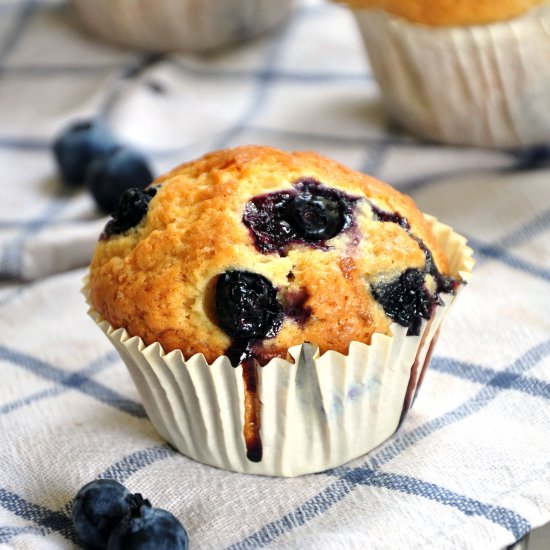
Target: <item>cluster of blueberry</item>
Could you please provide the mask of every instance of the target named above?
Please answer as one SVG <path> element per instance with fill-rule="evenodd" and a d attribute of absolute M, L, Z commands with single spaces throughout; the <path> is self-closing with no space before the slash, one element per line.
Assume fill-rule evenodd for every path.
<path fill-rule="evenodd" d="M 188 550 L 188 534 L 179 521 L 170 513 L 164 510 L 152 507 L 149 501 L 144 499 L 141 494 L 132 494 L 120 483 L 111 479 L 99 479 L 91 482 L 80 489 L 73 502 L 72 515 L 75 530 L 80 540 L 87 548 L 109 550 Z"/>
<path fill-rule="evenodd" d="M 85 185 L 102 211 L 109 214 L 115 210 L 124 191 L 132 187 L 142 189 L 151 183 L 153 175 L 149 166 L 142 154 L 119 143 L 113 135 L 106 124 L 100 120 L 77 121 L 62 131 L 53 144 L 53 151 L 63 182 L 70 187 Z"/>

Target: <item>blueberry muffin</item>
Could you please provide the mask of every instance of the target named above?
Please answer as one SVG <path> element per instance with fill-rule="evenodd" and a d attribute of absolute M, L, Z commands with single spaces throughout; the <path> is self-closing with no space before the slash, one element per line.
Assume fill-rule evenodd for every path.
<path fill-rule="evenodd" d="M 215 152 L 181 166 L 156 180 L 148 189 L 128 191 L 101 236 L 90 266 L 88 298 L 97 317 L 108 325 L 108 335 L 123 328 L 126 336 L 113 338 L 125 357 L 137 355 L 140 364 L 145 346 L 158 346 L 160 355 L 135 379 L 147 401 L 151 396 L 151 374 L 166 357 L 179 357 L 178 370 L 200 361 L 203 376 L 209 365 L 230 370 L 242 369 L 244 405 L 234 404 L 235 416 L 243 419 L 245 454 L 250 462 L 262 462 L 262 435 L 262 409 L 270 409 L 270 402 L 286 403 L 291 383 L 287 377 L 298 376 L 307 363 L 305 377 L 319 377 L 317 358 L 329 363 L 324 372 L 346 378 L 341 362 L 350 359 L 349 373 L 365 369 L 369 361 L 360 354 L 382 345 L 375 378 L 390 377 L 399 370 L 399 389 L 392 398 L 399 403 L 392 410 L 391 431 L 408 409 L 429 356 L 428 349 L 439 324 L 437 310 L 449 305 L 462 283 L 462 248 L 451 267 L 444 246 L 451 230 L 442 239 L 434 234 L 433 225 L 417 208 L 412 200 L 384 183 L 311 152 L 288 153 L 271 148 L 249 146 Z M 399 366 L 388 365 L 395 339 L 408 350 L 399 355 Z M 330 406 L 319 387 L 308 406 L 320 399 L 327 423 Z M 129 354 L 124 348 L 125 338 L 139 337 L 141 349 Z M 226 370 L 217 380 L 212 371 L 208 383 L 215 386 L 233 375 Z M 171 441 L 179 427 L 158 429 Z M 229 391 L 224 386 L 208 390 L 208 396 Z M 310 395 L 312 381 L 299 383 Z M 249 471 L 242 466 L 221 464 L 230 469 Z M 308 355 L 301 348 L 307 342 L 314 351 Z M 254 472 L 272 474 L 274 470 L 267 467 Z M 207 463 L 220 465 L 214 458 L 201 459 Z M 329 467 L 322 459 L 313 468 Z M 196 458 L 196 452 L 187 448 L 183 452 Z M 159 382 L 164 396 L 168 382 Z M 290 350 L 300 348 L 297 359 Z M 268 444 L 274 454 L 277 442 Z M 179 387 L 195 383 L 186 379 Z M 152 421 L 163 412 L 153 412 Z M 332 392 L 330 382 L 323 391 Z"/>
<path fill-rule="evenodd" d="M 550 139 L 550 117 L 547 107 L 550 100 L 550 66 L 547 61 L 550 44 L 550 36 L 546 30 L 550 24 L 550 3 L 545 0 L 508 0 L 496 2 L 491 0 L 443 0 L 436 2 L 421 0 L 406 2 L 391 0 L 345 0 L 353 11 L 363 38 L 374 74 L 379 84 L 389 113 L 413 132 L 430 139 L 455 144 L 514 148 L 544 144 Z"/>

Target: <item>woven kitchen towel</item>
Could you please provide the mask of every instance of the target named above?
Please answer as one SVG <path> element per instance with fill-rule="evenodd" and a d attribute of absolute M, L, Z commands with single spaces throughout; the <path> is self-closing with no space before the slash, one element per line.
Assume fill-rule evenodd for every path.
<path fill-rule="evenodd" d="M 456 148 L 421 143 L 393 128 L 384 112 L 352 20 L 344 8 L 316 0 L 301 1 L 287 27 L 235 49 L 200 56 L 176 55 L 161 57 L 105 46 L 87 35 L 63 2 L 0 1 L 0 165 L 3 178 L 0 205 L 0 429 L 0 544 L 2 548 L 70 549 L 77 544 L 69 519 L 70 501 L 80 486 L 96 477 L 114 477 L 173 513 L 185 524 L 193 549 L 299 548 L 346 549 L 499 550 L 550 519 L 550 174 L 543 150 L 527 153 Z M 158 173 L 213 148 L 248 143 L 264 143 L 287 149 L 314 149 L 381 178 L 412 194 L 420 207 L 469 237 L 478 261 L 472 281 L 452 310 L 416 404 L 397 435 L 373 452 L 333 471 L 292 479 L 245 476 L 201 465 L 176 453 L 161 440 L 146 417 L 124 365 L 88 317 L 80 289 L 92 248 L 105 221 L 85 191 L 65 191 L 58 180 L 49 147 L 52 137 L 70 120 L 102 115 L 122 140 L 146 153 Z"/>

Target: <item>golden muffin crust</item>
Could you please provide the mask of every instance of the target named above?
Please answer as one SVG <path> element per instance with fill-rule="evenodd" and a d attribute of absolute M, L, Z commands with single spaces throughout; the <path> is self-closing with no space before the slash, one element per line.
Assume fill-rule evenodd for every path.
<path fill-rule="evenodd" d="M 212 153 L 178 167 L 155 181 L 156 194 L 150 201 L 147 213 L 138 225 L 123 233 L 103 237 L 97 245 L 90 267 L 90 299 L 94 308 L 114 327 L 124 327 L 132 335 L 140 336 L 147 345 L 159 341 L 166 352 L 180 348 L 186 358 L 201 352 L 210 363 L 227 351 L 232 339 L 220 328 L 216 317 L 215 288 L 219 275 L 232 270 L 254 272 L 267 278 L 277 290 L 277 299 L 282 304 L 295 302 L 307 314 L 300 321 L 285 314 L 277 334 L 257 346 L 255 356 L 263 363 L 275 356 L 286 358 L 288 347 L 306 342 L 317 344 L 322 351 L 333 350 L 346 354 L 351 341 L 369 343 L 374 332 L 390 334 L 391 320 L 373 297 L 372 284 L 394 280 L 408 268 L 424 269 L 428 260 L 421 243 L 429 249 L 440 272 L 447 275 L 448 265 L 444 253 L 438 246 L 427 222 L 412 200 L 386 184 L 312 152 L 288 153 L 268 147 L 246 146 Z M 243 222 L 244 209 L 251 199 L 271 193 L 295 189 L 296 182 L 313 179 L 326 188 L 335 189 L 355 198 L 353 227 L 338 234 L 319 247 L 292 243 L 283 253 L 258 251 L 250 230 Z M 408 221 L 409 228 L 378 220 L 373 209 L 389 213 L 397 213 Z"/>
<path fill-rule="evenodd" d="M 399 16 L 416 23 L 438 26 L 467 25 L 485 24 L 510 19 L 519 15 L 538 5 L 543 4 L 547 0 L 412 0 L 345 0 L 346 4 L 355 9 L 372 8 L 378 8 Z"/>

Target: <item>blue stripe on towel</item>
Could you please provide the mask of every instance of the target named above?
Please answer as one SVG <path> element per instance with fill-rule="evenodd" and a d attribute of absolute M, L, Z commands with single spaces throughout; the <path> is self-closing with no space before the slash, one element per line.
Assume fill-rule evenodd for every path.
<path fill-rule="evenodd" d="M 158 461 L 175 456 L 182 456 L 166 444 L 165 445 L 148 448 L 138 451 L 125 457 L 113 465 L 98 476 L 100 478 L 112 478 L 123 483 L 136 472 Z"/>
<path fill-rule="evenodd" d="M 468 243 L 478 255 L 482 255 L 488 258 L 497 260 L 515 269 L 528 273 L 545 281 L 550 282 L 550 270 L 523 259 L 512 253 L 503 247 L 497 244 L 486 244 L 468 235 Z"/>
<path fill-rule="evenodd" d="M 240 81 L 247 78 L 252 79 L 260 79 L 272 81 L 287 81 L 301 83 L 310 83 L 314 84 L 331 82 L 346 83 L 355 83 L 364 84 L 369 81 L 373 81 L 373 77 L 372 73 L 366 71 L 356 72 L 332 71 L 311 71 L 305 72 L 282 69 L 275 69 L 268 70 L 263 66 L 258 69 L 225 69 L 221 68 L 211 69 L 205 66 L 191 64 L 180 58 L 175 57 L 169 58 L 169 62 L 183 72 L 194 76 L 203 78 L 226 79 L 232 79 Z"/>
<path fill-rule="evenodd" d="M 353 468 L 343 476 L 355 485 L 362 485 L 389 489 L 429 499 L 454 508 L 469 516 L 475 515 L 485 518 L 494 523 L 503 527 L 512 532 L 516 539 L 520 538 L 530 530 L 530 523 L 517 513 L 503 507 L 484 504 L 478 500 L 469 498 L 435 484 L 423 481 L 413 477 L 389 473 L 379 472 L 366 467 Z"/>
<path fill-rule="evenodd" d="M 525 242 L 538 236 L 550 228 L 550 210 L 545 210 L 534 217 L 527 222 L 513 229 L 508 233 L 497 240 L 500 247 L 509 248 L 520 245 Z"/>
<path fill-rule="evenodd" d="M 145 418 L 146 415 L 142 405 L 130 399 L 124 397 L 100 383 L 79 372 L 72 373 L 53 366 L 41 360 L 24 353 L 8 348 L 4 346 L 0 346 L 0 360 L 4 360 L 23 368 L 42 378 L 59 383 L 67 387 L 81 392 L 119 410 L 138 418 Z"/>
<path fill-rule="evenodd" d="M 0 416 L 10 413 L 17 409 L 31 404 L 43 399 L 56 396 L 72 388 L 68 385 L 57 384 L 51 387 L 5 404 L 0 407 Z M 112 351 L 103 356 L 97 360 L 93 361 L 90 365 L 80 371 L 79 374 L 86 376 L 93 376 L 105 368 L 113 364 L 120 359 L 116 352 Z"/>
<path fill-rule="evenodd" d="M 47 534 L 47 530 L 36 527 L 29 526 L 25 527 L 13 527 L 7 526 L 5 527 L 0 527 L 0 544 L 6 544 L 15 537 L 21 535 L 29 534 L 38 535 L 43 535 Z"/>
<path fill-rule="evenodd" d="M 435 357 L 431 363 L 430 368 L 437 371 L 469 380 L 481 384 L 487 384 L 504 389 L 510 389 L 528 394 L 535 397 L 541 397 L 546 399 L 550 399 L 550 384 L 537 378 L 523 376 L 518 373 L 500 372 L 493 369 L 463 362 L 449 358 Z"/>
<path fill-rule="evenodd" d="M 0 505 L 7 510 L 19 517 L 32 521 L 37 525 L 57 532 L 72 542 L 76 542 L 76 536 L 73 530 L 72 525 L 71 518 L 63 513 L 50 510 L 44 507 L 30 502 L 9 490 L 0 488 Z"/>

